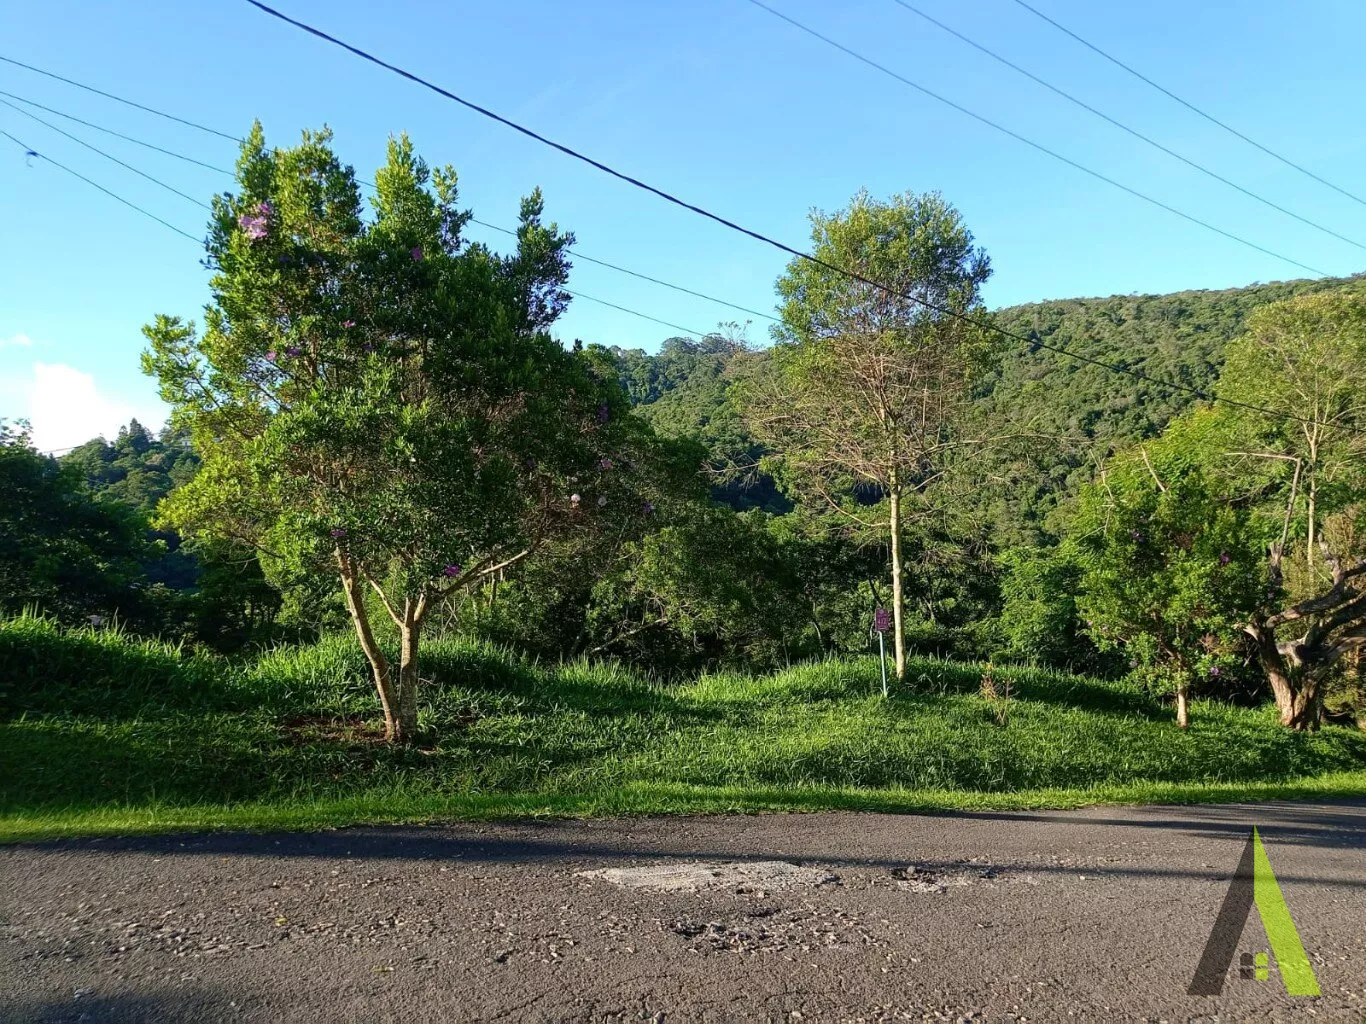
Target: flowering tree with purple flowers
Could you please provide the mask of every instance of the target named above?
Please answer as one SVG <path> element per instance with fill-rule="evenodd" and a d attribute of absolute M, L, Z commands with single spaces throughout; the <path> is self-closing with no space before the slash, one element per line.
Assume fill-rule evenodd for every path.
<path fill-rule="evenodd" d="M 328 131 L 309 133 L 292 149 L 268 149 L 258 124 L 241 148 L 236 191 L 216 197 L 207 246 L 212 292 L 202 332 L 180 318 L 161 316 L 144 330 L 151 343 L 143 361 L 204 459 L 200 473 L 164 506 L 163 519 L 186 532 L 238 538 L 255 546 L 276 574 L 327 571 L 334 573 L 373 673 L 389 740 L 408 741 L 418 728 L 418 656 L 423 627 L 435 605 L 525 558 L 547 542 L 580 529 L 596 510 L 596 501 L 570 502 L 575 482 L 599 475 L 627 424 L 624 395 L 584 355 L 564 350 L 546 331 L 567 305 L 568 235 L 542 222 L 539 192 L 523 200 L 515 253 L 504 256 L 466 240 L 453 169 L 429 169 L 404 138 L 392 139 L 367 213 L 353 170 L 336 160 Z M 398 635 L 397 666 L 371 621 L 374 613 L 391 618 Z"/>

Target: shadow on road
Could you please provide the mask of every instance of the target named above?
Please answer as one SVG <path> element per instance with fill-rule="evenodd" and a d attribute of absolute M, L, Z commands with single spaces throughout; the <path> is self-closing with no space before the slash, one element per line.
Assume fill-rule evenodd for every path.
<path fill-rule="evenodd" d="M 988 856 L 994 865 L 1031 873 L 1125 877 L 1227 879 L 1235 867 L 1242 845 L 1255 824 L 1268 846 L 1366 850 L 1366 800 L 1314 805 L 1274 804 L 1132 809 L 1126 814 L 1111 808 L 1064 812 L 971 812 L 937 815 L 879 815 L 876 819 L 892 840 L 864 845 L 862 853 L 811 847 L 803 835 L 840 830 L 845 818 L 855 830 L 859 814 L 735 817 L 732 841 L 717 841 L 715 835 L 691 838 L 689 825 L 698 819 L 648 819 L 516 821 L 420 826 L 369 826 L 300 833 L 229 832 L 117 837 L 12 845 L 6 849 L 152 854 L 170 856 L 233 856 L 359 860 L 453 861 L 468 864 L 529 862 L 576 867 L 647 860 L 692 859 L 742 861 L 777 859 L 849 868 L 948 867 L 962 862 L 936 861 L 916 852 L 941 843 L 896 838 L 895 822 L 902 819 L 909 829 L 974 823 L 976 833 L 954 841 Z M 1048 824 L 1058 829 L 1054 850 L 1078 849 L 1086 843 L 1085 830 L 1118 828 L 1171 833 L 1185 839 L 1219 843 L 1208 850 L 1205 870 L 1088 862 L 1080 864 L 1062 859 L 1012 856 L 1010 844 L 980 825 L 1005 827 L 1026 824 Z M 1366 857 L 1359 878 L 1299 878 L 1288 868 L 1278 871 L 1280 881 L 1366 887 Z M 773 827 L 780 821 L 797 821 L 798 834 Z M 676 822 L 679 827 L 659 829 L 660 822 Z"/>
<path fill-rule="evenodd" d="M 28 1024 L 143 1024 L 216 1024 L 239 1012 L 226 997 L 212 998 L 200 993 L 180 990 L 132 995 L 102 996 L 91 994 L 55 1000 L 6 1002 L 0 1012 L 0 1021 L 24 1021 Z"/>

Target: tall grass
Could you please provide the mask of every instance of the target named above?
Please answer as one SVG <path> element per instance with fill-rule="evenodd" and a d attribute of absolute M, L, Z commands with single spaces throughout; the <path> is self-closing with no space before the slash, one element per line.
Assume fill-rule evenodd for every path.
<path fill-rule="evenodd" d="M 0 836 L 80 830 L 96 821 L 272 822 L 317 820 L 318 807 L 365 818 L 536 808 L 665 810 L 699 806 L 906 806 L 985 799 L 1026 804 L 1069 802 L 1123 792 L 1188 799 L 1204 791 L 1231 797 L 1333 777 L 1335 787 L 1366 789 L 1366 733 L 1337 727 L 1302 735 L 1281 729 L 1272 711 L 1197 701 L 1190 731 L 1177 731 L 1169 711 L 1132 686 L 1044 670 L 994 666 L 995 678 L 1010 683 L 1013 705 L 1005 723 L 979 691 L 984 666 L 925 657 L 911 661 L 905 686 L 882 699 L 875 659 L 815 663 L 760 677 L 727 671 L 668 686 L 611 664 L 537 665 L 495 648 L 438 639 L 425 649 L 419 743 L 398 749 L 376 742 L 377 706 L 364 658 L 348 634 L 233 662 L 103 629 L 66 629 L 31 615 L 0 622 Z"/>

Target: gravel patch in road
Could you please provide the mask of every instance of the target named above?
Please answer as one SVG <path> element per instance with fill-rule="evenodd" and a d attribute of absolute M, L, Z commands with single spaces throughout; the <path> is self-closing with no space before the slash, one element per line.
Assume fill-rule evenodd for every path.
<path fill-rule="evenodd" d="M 838 882 L 838 875 L 823 868 L 803 866 L 783 861 L 762 860 L 746 862 L 709 862 L 703 861 L 681 864 L 668 862 L 623 868 L 615 867 L 601 868 L 579 872 L 578 877 L 598 879 L 623 887 L 669 891 L 698 891 L 706 889 L 732 889 L 741 893 L 752 891 L 761 893 L 800 885 L 811 886 Z"/>

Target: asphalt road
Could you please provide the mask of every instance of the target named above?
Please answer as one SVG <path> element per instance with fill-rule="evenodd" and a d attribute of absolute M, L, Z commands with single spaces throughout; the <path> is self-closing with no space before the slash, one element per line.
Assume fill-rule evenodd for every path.
<path fill-rule="evenodd" d="M 228 834 L 70 842 L 0 848 L 0 1020 L 9 1021 L 173 1022 L 776 1021 L 1366 1020 L 1366 802 L 917 816 L 821 814 L 367 828 L 308 834 Z M 1258 829 L 1323 993 L 1318 997 L 1290 997 L 1274 964 L 1266 981 L 1240 978 L 1237 956 L 1219 996 L 1186 995 L 1254 824 Z M 685 869 L 699 861 L 722 865 L 698 887 L 674 877 L 675 889 L 635 888 L 579 872 L 667 863 Z M 1235 944 L 1238 954 L 1270 949 L 1255 909 Z M 764 860 L 809 868 L 764 878 Z"/>

